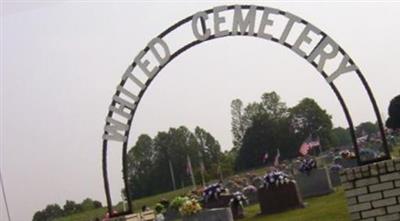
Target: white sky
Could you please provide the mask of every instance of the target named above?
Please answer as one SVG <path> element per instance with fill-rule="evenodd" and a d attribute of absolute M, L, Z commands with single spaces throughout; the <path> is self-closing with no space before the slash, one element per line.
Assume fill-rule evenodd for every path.
<path fill-rule="evenodd" d="M 124 71 L 139 51 L 154 37 L 179 20 L 196 12 L 220 5 L 225 2 L 168 2 L 126 2 L 112 3 L 105 1 L 90 2 L 82 1 L 52 3 L 40 1 L 1 1 L 1 130 L 0 165 L 6 188 L 12 218 L 17 221 L 30 220 L 34 212 L 51 203 L 58 203 L 62 206 L 67 198 L 79 202 L 87 196 L 105 202 L 101 170 L 101 137 L 108 106 L 115 89 Z M 244 102 L 257 101 L 263 92 L 275 90 L 290 107 L 305 97 L 312 97 L 333 116 L 334 125 L 346 126 L 344 115 L 332 91 L 314 68 L 285 47 L 260 39 L 241 37 L 230 37 L 207 42 L 188 50 L 168 65 L 153 82 L 142 101 L 135 118 L 130 143 L 134 143 L 138 134 L 145 133 L 155 136 L 156 132 L 181 125 L 186 125 L 192 129 L 198 125 L 211 132 L 220 142 L 224 150 L 231 147 L 230 121 L 230 100 L 240 97 Z M 346 50 L 363 72 L 369 82 L 384 116 L 390 99 L 400 93 L 398 67 L 400 52 L 398 41 L 400 22 L 400 3 L 358 3 L 256 2 L 255 4 L 278 8 L 295 14 L 309 21 L 329 35 Z M 358 81 L 353 75 L 341 76 L 337 82 L 347 102 L 356 124 L 367 120 L 375 121 L 372 110 Z M 113 201 L 118 202 L 122 185 L 121 172 L 121 147 L 115 145 L 110 152 L 110 173 Z M 0 203 L 0 220 L 7 220 L 2 197 Z"/>

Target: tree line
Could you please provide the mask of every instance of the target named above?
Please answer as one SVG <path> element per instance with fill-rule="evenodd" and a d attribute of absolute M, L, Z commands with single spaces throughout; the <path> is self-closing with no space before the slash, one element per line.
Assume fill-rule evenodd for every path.
<path fill-rule="evenodd" d="M 33 217 L 32 221 L 50 221 L 64 216 L 68 216 L 73 214 L 82 212 L 102 207 L 102 203 L 96 200 L 93 200 L 89 198 L 85 198 L 81 203 L 77 203 L 71 200 L 67 200 L 63 206 L 63 207 L 57 204 L 53 204 L 47 205 L 45 209 L 36 212 Z"/>
<path fill-rule="evenodd" d="M 128 167 L 131 199 L 135 199 L 171 190 L 177 187 L 191 185 L 190 177 L 186 170 L 187 156 L 191 159 L 195 176 L 197 181 L 201 181 L 201 160 L 205 166 L 205 177 L 207 181 L 220 178 L 220 172 L 226 176 L 242 171 L 262 166 L 265 153 L 272 157 L 268 158 L 272 161 L 279 148 L 280 154 L 280 159 L 291 159 L 298 156 L 298 150 L 303 141 L 308 137 L 319 137 L 322 151 L 333 147 L 351 145 L 351 138 L 349 134 L 349 130 L 341 127 L 333 128 L 332 117 L 311 98 L 305 98 L 293 107 L 288 107 L 276 92 L 263 93 L 259 101 L 244 104 L 240 99 L 236 99 L 231 102 L 231 128 L 233 139 L 232 146 L 229 151 L 222 152 L 220 144 L 212 135 L 203 128 L 197 127 L 192 131 L 185 127 L 171 128 L 167 131 L 161 131 L 153 138 L 145 134 L 140 135 L 134 146 L 128 152 Z M 356 133 L 360 135 L 365 132 L 370 133 L 378 131 L 377 125 L 370 122 L 365 122 L 356 127 Z"/>
<path fill-rule="evenodd" d="M 299 148 L 306 139 L 319 139 L 321 146 L 316 152 L 325 151 L 333 147 L 338 147 L 349 146 L 352 142 L 349 129 L 340 127 L 333 128 L 332 117 L 325 110 L 320 107 L 316 101 L 310 98 L 304 98 L 296 105 L 292 107 L 287 107 L 286 103 L 282 101 L 279 95 L 275 92 L 263 93 L 259 102 L 252 102 L 246 105 L 239 99 L 233 100 L 231 104 L 232 123 L 231 128 L 233 136 L 233 146 L 232 151 L 236 152 L 235 167 L 235 171 L 245 170 L 264 165 L 264 157 L 266 153 L 270 157 L 266 160 L 273 161 L 279 149 L 280 155 L 280 159 L 291 159 L 299 156 Z M 356 136 L 362 136 L 364 133 L 369 134 L 376 133 L 378 129 L 377 123 L 365 122 L 360 124 L 355 128 Z"/>
<path fill-rule="evenodd" d="M 200 165 L 204 165 L 204 177 L 206 181 L 220 179 L 221 175 L 228 176 L 240 171 L 252 169 L 263 165 L 263 158 L 267 153 L 271 162 L 279 149 L 281 159 L 291 159 L 297 157 L 300 145 L 307 138 L 319 138 L 321 145 L 321 151 L 327 150 L 333 147 L 351 146 L 352 142 L 348 128 L 339 127 L 333 128 L 332 117 L 311 98 L 304 98 L 296 105 L 289 108 L 276 92 L 267 92 L 262 95 L 259 101 L 244 104 L 240 99 L 236 99 L 231 102 L 231 117 L 232 147 L 227 151 L 222 151 L 219 143 L 211 133 L 200 127 L 196 127 L 193 131 L 184 126 L 158 132 L 154 137 L 144 134 L 140 135 L 132 148 L 128 151 L 128 176 L 131 198 L 136 199 L 191 185 L 190 176 L 187 172 L 187 158 L 190 158 L 196 180 L 200 185 L 202 169 Z M 102 207 L 101 203 L 89 198 L 78 204 L 73 201 L 67 200 L 63 207 L 56 204 L 50 204 L 44 209 L 34 214 L 33 221 L 46 221 L 92 209 Z M 390 128 L 400 128 L 400 94 L 391 101 L 389 109 L 389 118 L 385 124 Z M 357 137 L 378 132 L 377 123 L 364 122 L 356 126 L 355 131 Z"/>
<path fill-rule="evenodd" d="M 227 174 L 232 174 L 233 170 L 230 166 L 232 160 L 229 155 L 221 152 L 221 147 L 218 141 L 208 132 L 204 129 L 197 127 L 192 132 L 184 126 L 176 128 L 171 128 L 167 131 L 160 132 L 153 138 L 145 134 L 140 135 L 135 145 L 128 151 L 128 175 L 131 197 L 134 199 L 159 193 L 186 186 L 191 184 L 190 177 L 187 170 L 187 159 L 190 158 L 194 175 L 197 181 L 201 180 L 201 169 L 200 165 L 204 164 L 204 175 L 206 180 L 217 177 L 219 172 Z"/>
<path fill-rule="evenodd" d="M 334 142 L 331 135 L 332 127 L 331 116 L 324 110 L 311 98 L 305 98 L 299 102 L 296 106 L 289 108 L 276 92 L 270 92 L 262 94 L 260 102 L 253 102 L 246 105 L 239 99 L 233 100 L 231 104 L 233 144 L 233 151 L 237 151 L 237 156 L 235 160 L 235 170 L 245 170 L 262 166 L 265 153 L 269 156 L 268 160 L 273 160 L 279 149 L 280 155 L 280 159 L 290 159 L 298 156 L 298 149 L 303 141 L 310 136 L 318 136 L 323 147 L 328 147 Z"/>

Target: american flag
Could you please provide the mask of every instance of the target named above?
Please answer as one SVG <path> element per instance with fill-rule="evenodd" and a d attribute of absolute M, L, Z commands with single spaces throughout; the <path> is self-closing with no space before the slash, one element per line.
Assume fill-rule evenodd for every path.
<path fill-rule="evenodd" d="M 190 175 L 190 177 L 193 173 L 193 171 L 190 157 L 187 155 L 187 159 L 186 170 L 187 175 Z"/>
<path fill-rule="evenodd" d="M 317 140 L 311 140 L 311 136 L 309 136 L 302 144 L 300 147 L 299 151 L 303 156 L 308 154 L 309 150 L 310 150 L 315 147 L 320 146 L 320 141 L 318 136 Z"/>

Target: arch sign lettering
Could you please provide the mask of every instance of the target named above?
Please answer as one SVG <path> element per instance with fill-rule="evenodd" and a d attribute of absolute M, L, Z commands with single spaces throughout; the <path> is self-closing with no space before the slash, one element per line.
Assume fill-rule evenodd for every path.
<path fill-rule="evenodd" d="M 327 85 L 331 88 L 338 99 L 344 112 L 349 126 L 355 152 L 360 165 L 383 160 L 390 158 L 380 113 L 372 92 L 366 80 L 358 67 L 342 47 L 324 32 L 305 20 L 291 13 L 272 8 L 252 5 L 232 5 L 228 6 L 220 6 L 207 10 L 198 12 L 193 15 L 183 19 L 167 29 L 149 42 L 147 46 L 136 56 L 123 75 L 112 100 L 106 120 L 103 137 L 103 173 L 108 209 L 111 215 L 112 206 L 107 173 L 107 148 L 110 141 L 122 144 L 123 168 L 123 176 L 126 194 L 128 201 L 128 213 L 132 213 L 132 208 L 128 185 L 127 172 L 127 163 L 126 159 L 129 133 L 136 110 L 145 92 L 155 77 L 166 65 L 183 52 L 196 45 L 209 40 L 231 36 L 250 36 L 275 42 L 288 48 L 312 65 L 326 81 Z M 358 76 L 369 97 L 379 125 L 383 148 L 379 158 L 369 161 L 361 161 L 352 120 L 344 99 L 335 85 L 335 80 L 344 75 L 350 74 Z M 178 42 L 170 40 L 175 33 L 185 33 L 186 42 Z"/>

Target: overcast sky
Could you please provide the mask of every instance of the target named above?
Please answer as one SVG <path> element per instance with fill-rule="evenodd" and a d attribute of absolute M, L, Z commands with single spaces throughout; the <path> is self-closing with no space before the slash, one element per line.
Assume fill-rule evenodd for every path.
<path fill-rule="evenodd" d="M 175 2 L 126 2 L 112 3 L 105 1 L 93 3 L 81 1 L 55 3 L 36 1 L 1 1 L 1 128 L 0 165 L 4 180 L 12 218 L 17 221 L 30 220 L 34 212 L 51 203 L 63 205 L 67 198 L 79 202 L 88 197 L 105 202 L 101 169 L 101 137 L 108 106 L 124 71 L 136 55 L 154 37 L 179 20 L 199 11 L 230 2 L 195 2 L 189 3 Z M 153 136 L 159 131 L 186 124 L 191 130 L 197 125 L 211 132 L 220 142 L 224 150 L 231 148 L 230 117 L 230 101 L 235 98 L 241 98 L 245 103 L 258 100 L 263 92 L 276 91 L 289 106 L 296 105 L 303 97 L 311 97 L 332 115 L 335 126 L 347 126 L 342 110 L 335 96 L 325 81 L 311 65 L 287 48 L 269 41 L 245 37 L 230 37 L 207 42 L 188 50 L 168 65 L 153 82 L 143 99 L 135 117 L 130 140 L 131 147 L 139 134 L 146 133 Z M 398 42 L 400 22 L 400 3 L 356 3 L 256 2 L 255 4 L 278 8 L 300 16 L 324 31 L 345 49 L 364 73 L 375 95 L 384 118 L 391 98 L 400 93 L 400 78 L 398 69 L 400 53 L 400 47 Z M 375 121 L 373 112 L 359 81 L 353 75 L 340 77 L 336 82 L 343 93 L 355 122 Z M 122 184 L 121 173 L 120 146 L 113 146 L 109 156 L 111 187 L 114 202 L 119 202 Z M 6 220 L 2 196 L 0 219 Z M 174 42 L 180 42 L 178 36 Z"/>

